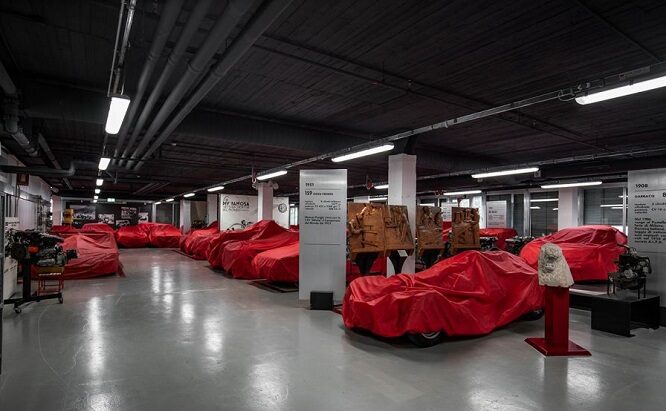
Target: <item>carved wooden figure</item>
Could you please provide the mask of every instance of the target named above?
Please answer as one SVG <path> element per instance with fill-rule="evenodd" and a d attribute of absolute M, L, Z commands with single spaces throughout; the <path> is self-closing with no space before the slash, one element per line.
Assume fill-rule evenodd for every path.
<path fill-rule="evenodd" d="M 442 236 L 442 219 L 441 210 L 439 207 L 429 206 L 418 206 L 417 208 L 416 233 L 418 241 L 419 257 L 424 250 L 444 250 L 444 242 Z"/>
<path fill-rule="evenodd" d="M 461 251 L 480 248 L 479 226 L 480 216 L 477 208 L 472 208 L 452 207 L 452 234 L 450 238 L 452 253 L 455 254 Z"/>

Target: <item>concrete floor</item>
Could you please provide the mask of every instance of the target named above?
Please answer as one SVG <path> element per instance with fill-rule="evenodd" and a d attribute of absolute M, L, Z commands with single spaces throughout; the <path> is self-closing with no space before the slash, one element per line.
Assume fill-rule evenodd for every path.
<path fill-rule="evenodd" d="M 482 338 L 450 341 L 428 349 L 419 349 L 400 341 L 383 341 L 344 330 L 340 316 L 331 312 L 312 312 L 298 307 L 297 293 L 281 294 L 271 293 L 210 271 L 206 263 L 191 260 L 168 249 L 123 250 L 120 255 L 127 276 L 68 282 L 63 306 L 51 301 L 30 305 L 18 316 L 7 306 L 3 318 L 5 331 L 2 375 L 0 379 L 0 410 L 53 410 L 57 409 L 170 410 L 310 410 L 573 409 L 663 409 L 666 398 L 666 330 L 637 329 L 632 339 L 591 331 L 587 312 L 572 311 L 572 338 L 593 352 L 592 358 L 545 358 L 523 341 L 525 337 L 542 335 L 543 321 L 517 323 Z"/>

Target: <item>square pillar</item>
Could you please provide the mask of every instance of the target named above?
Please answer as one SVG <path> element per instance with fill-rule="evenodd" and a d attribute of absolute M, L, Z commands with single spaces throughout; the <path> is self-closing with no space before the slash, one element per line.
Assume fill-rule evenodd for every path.
<path fill-rule="evenodd" d="M 571 227 L 576 227 L 580 225 L 579 216 L 579 189 L 574 187 L 575 188 L 565 188 L 559 189 L 558 194 L 559 201 L 558 202 L 558 230 Z"/>
<path fill-rule="evenodd" d="M 188 200 L 180 200 L 180 227 L 183 233 L 190 231 L 191 227 L 191 202 Z"/>
<path fill-rule="evenodd" d="M 273 188 L 272 184 L 268 183 L 257 183 L 256 188 L 258 192 L 258 212 L 257 221 L 266 220 L 273 220 Z"/>
<path fill-rule="evenodd" d="M 207 194 L 207 223 L 210 224 L 215 221 L 219 221 L 218 203 L 219 203 L 217 194 Z"/>
<path fill-rule="evenodd" d="M 416 155 L 398 154 L 389 156 L 388 179 L 389 186 L 388 193 L 388 205 L 405 205 L 407 208 L 412 236 L 415 239 L 416 199 Z M 404 261 L 402 273 L 415 273 L 415 256 L 411 255 Z"/>
<path fill-rule="evenodd" d="M 151 212 L 152 210 L 151 217 L 151 222 L 155 223 L 156 222 L 157 206 L 155 203 L 152 203 L 151 206 Z"/>
<path fill-rule="evenodd" d="M 62 219 L 63 213 L 62 200 L 60 196 L 51 196 L 52 208 L 52 223 L 55 227 L 55 225 L 62 225 Z"/>

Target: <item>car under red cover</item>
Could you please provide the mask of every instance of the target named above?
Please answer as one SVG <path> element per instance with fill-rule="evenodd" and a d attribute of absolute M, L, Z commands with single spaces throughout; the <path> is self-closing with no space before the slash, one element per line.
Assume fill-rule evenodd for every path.
<path fill-rule="evenodd" d="M 64 240 L 62 246 L 64 250 L 76 249 L 78 254 L 77 258 L 69 260 L 65 267 L 64 274 L 64 279 L 84 279 L 98 277 L 120 272 L 119 252 L 114 238 L 113 233 L 103 232 L 76 233 L 71 233 L 63 234 Z"/>
<path fill-rule="evenodd" d="M 234 278 L 249 279 L 256 279 L 263 278 L 261 272 L 254 271 L 252 268 L 252 259 L 258 254 L 263 251 L 270 250 L 275 248 L 298 243 L 299 235 L 297 231 L 285 231 L 285 232 L 261 239 L 240 241 L 235 241 L 229 244 L 225 247 L 221 257 L 222 268 Z"/>
<path fill-rule="evenodd" d="M 202 246 L 203 242 L 198 240 L 204 238 L 211 240 L 213 235 L 219 233 L 219 225 L 218 221 L 214 221 L 205 228 L 201 229 L 196 229 L 191 231 L 181 239 L 180 246 L 181 251 L 189 255 L 193 255 L 195 253 L 194 248 L 206 248 Z M 205 251 L 202 253 L 205 254 Z"/>
<path fill-rule="evenodd" d="M 146 223 L 150 225 L 148 235 L 150 245 L 159 248 L 178 248 L 180 240 L 182 234 L 179 229 L 170 224 L 156 223 Z"/>
<path fill-rule="evenodd" d="M 128 248 L 136 248 L 147 247 L 149 244 L 148 230 L 146 224 L 137 224 L 139 225 L 126 226 L 120 227 L 115 233 L 115 237 L 118 244 L 120 246 Z"/>
<path fill-rule="evenodd" d="M 570 268 L 574 281 L 608 280 L 608 273 L 616 271 L 617 267 L 615 263 L 624 250 L 621 246 L 627 244 L 627 236 L 613 227 L 604 225 L 588 225 L 563 229 L 550 235 L 538 238 L 525 245 L 521 251 L 520 256 L 531 266 L 536 268 L 538 264 L 538 256 L 542 245 L 549 242 L 558 245 L 561 249 Z"/>
<path fill-rule="evenodd" d="M 345 326 L 351 329 L 363 329 L 384 337 L 394 337 L 410 334 L 443 332 L 446 336 L 472 336 L 486 334 L 543 307 L 543 289 L 538 283 L 537 271 L 520 258 L 505 251 L 480 252 L 476 251 L 466 251 L 438 263 L 428 269 L 416 274 L 400 274 L 388 278 L 377 276 L 361 277 L 351 282 L 344 297 L 343 316 Z"/>
<path fill-rule="evenodd" d="M 229 230 L 220 232 L 210 241 L 207 253 L 207 259 L 213 269 L 223 269 L 222 257 L 225 246 L 233 241 L 253 240 L 271 237 L 271 236 L 285 232 L 288 230 L 271 220 L 262 220 L 242 230 L 234 231 Z"/>

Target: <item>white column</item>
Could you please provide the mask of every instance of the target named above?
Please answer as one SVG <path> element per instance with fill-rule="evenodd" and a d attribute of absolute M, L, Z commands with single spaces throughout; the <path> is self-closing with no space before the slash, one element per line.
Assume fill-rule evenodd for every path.
<path fill-rule="evenodd" d="M 156 219 L 157 207 L 155 203 L 152 203 L 152 207 L 151 222 L 155 223 L 156 221 Z"/>
<path fill-rule="evenodd" d="M 256 188 L 258 192 L 258 212 L 257 221 L 266 220 L 273 220 L 273 186 L 269 183 L 257 183 Z"/>
<path fill-rule="evenodd" d="M 180 200 L 180 227 L 183 233 L 188 232 L 191 228 L 191 202 L 188 200 Z"/>
<path fill-rule="evenodd" d="M 558 210 L 558 230 L 566 228 L 579 226 L 579 192 L 578 188 L 561 188 L 558 193 L 559 200 L 557 204 Z M 544 203 L 549 205 L 554 203 Z"/>
<path fill-rule="evenodd" d="M 60 196 L 51 196 L 52 206 L 52 221 L 53 225 L 62 225 L 62 217 L 63 211 L 62 200 Z"/>
<path fill-rule="evenodd" d="M 210 224 L 215 221 L 219 221 L 218 207 L 219 203 L 217 194 L 207 194 L 207 223 Z"/>
<path fill-rule="evenodd" d="M 388 195 L 388 205 L 403 205 L 407 206 L 408 216 L 413 237 L 415 237 L 416 201 L 416 155 L 399 154 L 389 156 L 389 171 L 388 180 L 389 184 Z M 413 255 L 407 258 L 403 265 L 402 273 L 415 273 L 415 256 Z"/>

